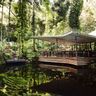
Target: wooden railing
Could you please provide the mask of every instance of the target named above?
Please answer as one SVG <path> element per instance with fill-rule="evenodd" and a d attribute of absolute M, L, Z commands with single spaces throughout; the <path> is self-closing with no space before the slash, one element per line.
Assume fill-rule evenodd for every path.
<path fill-rule="evenodd" d="M 77 57 L 75 56 L 82 57 L 96 57 L 96 51 L 44 51 L 40 52 L 40 55 L 43 56 L 50 57 L 48 56 L 61 57 Z"/>

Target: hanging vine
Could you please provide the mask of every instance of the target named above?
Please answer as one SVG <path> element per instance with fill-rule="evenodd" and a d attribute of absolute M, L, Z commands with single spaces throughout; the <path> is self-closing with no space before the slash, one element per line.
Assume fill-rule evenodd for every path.
<path fill-rule="evenodd" d="M 35 13 L 34 6 L 35 8 L 34 2 L 33 0 L 33 6 L 32 19 L 32 28 L 33 36 L 35 36 Z M 33 51 L 35 51 L 35 38 L 33 41 Z"/>
<path fill-rule="evenodd" d="M 17 26 L 19 30 L 18 33 L 19 49 L 19 54 L 23 55 L 24 51 L 24 43 L 25 37 L 27 30 L 28 26 L 27 23 L 28 25 L 27 14 L 27 0 L 20 0 L 18 3 L 18 9 L 17 11 L 16 9 L 18 18 L 17 21 Z"/>
<path fill-rule="evenodd" d="M 0 48 L 2 52 L 3 39 L 4 31 L 3 33 L 4 29 L 3 21 L 4 17 L 4 1 L 6 0 L 2 0 L 1 2 L 0 0 L 1 9 L 2 7 L 1 16 L 1 22 L 0 26 L 1 24 L 0 29 L 0 37 L 1 45 Z"/>

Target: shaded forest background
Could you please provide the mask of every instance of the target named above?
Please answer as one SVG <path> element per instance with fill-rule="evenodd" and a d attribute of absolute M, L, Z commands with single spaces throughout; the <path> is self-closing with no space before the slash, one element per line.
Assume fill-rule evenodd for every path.
<path fill-rule="evenodd" d="M 90 32 L 94 30 L 95 30 L 96 20 L 96 8 L 95 10 L 96 1 L 94 0 L 54 0 L 14 0 L 1 0 L 0 3 L 0 27 L 1 31 L 0 32 L 1 38 L 1 42 L 12 41 L 16 41 L 19 47 L 18 51 L 19 51 L 20 54 L 24 53 L 24 46 L 25 48 L 25 49 L 31 47 L 32 48 L 36 42 L 32 41 L 32 36 L 49 35 L 62 35 L 66 32 L 69 32 L 73 30 L 76 31 L 86 33 Z M 3 42 L 3 46 L 5 46 L 4 44 Z M 31 45 L 33 46 L 28 46 Z M 33 49 L 34 51 L 34 48 Z"/>
<path fill-rule="evenodd" d="M 19 32 L 18 30 L 22 27 L 24 27 L 22 31 L 24 36 L 26 40 L 26 38 L 30 38 L 30 36 L 34 35 L 34 29 L 35 29 L 35 35 L 49 35 L 64 34 L 64 32 L 68 32 L 73 29 L 71 28 L 76 28 L 80 30 L 82 32 L 89 32 L 95 29 L 96 19 L 96 12 L 95 14 L 96 8 L 95 10 L 96 1 L 94 0 L 57 0 L 34 0 L 31 2 L 30 2 L 31 0 L 1 0 L 0 3 L 0 10 L 1 26 L 2 24 L 4 26 L 3 31 L 4 31 L 3 33 L 4 35 L 4 32 L 8 34 L 8 29 L 10 29 L 10 35 L 14 34 L 18 34 L 15 32 Z M 2 20 L 2 4 L 3 6 L 3 21 Z M 10 28 L 8 28 L 9 22 L 10 24 Z M 9 15 L 9 11 L 10 9 L 10 13 Z M 36 28 L 32 28 L 33 26 Z M 10 18 L 9 17 L 10 14 Z M 10 19 L 10 21 L 8 20 Z M 1 23 L 3 22 L 3 24 Z"/>

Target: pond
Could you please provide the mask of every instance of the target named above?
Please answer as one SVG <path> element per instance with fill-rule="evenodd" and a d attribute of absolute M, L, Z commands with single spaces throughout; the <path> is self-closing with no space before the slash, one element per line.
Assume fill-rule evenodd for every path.
<path fill-rule="evenodd" d="M 24 66 L 17 66 L 19 67 L 14 66 L 9 68 L 8 69 L 6 72 L 2 73 L 0 73 L 0 96 L 61 96 L 61 95 L 45 92 L 41 92 L 37 90 L 36 91 L 33 87 L 41 84 L 49 82 L 57 78 L 61 78 L 61 75 L 62 77 L 64 72 L 54 71 L 47 69 L 45 69 L 33 67 L 34 64 L 28 64 Z"/>
<path fill-rule="evenodd" d="M 0 65 L 0 96 L 94 96 L 96 95 L 96 92 L 95 93 L 96 87 L 96 68 L 87 69 L 87 71 L 85 73 L 81 74 L 76 74 L 70 73 L 69 76 L 67 70 L 63 68 L 55 67 L 51 66 L 53 67 L 48 68 L 44 66 L 46 68 L 37 67 L 38 64 L 33 63 L 31 64 L 27 64 L 20 66 L 13 66 L 5 67 Z M 67 74 L 64 73 L 66 73 L 67 71 Z M 95 94 L 95 95 L 91 95 L 94 94 Z"/>

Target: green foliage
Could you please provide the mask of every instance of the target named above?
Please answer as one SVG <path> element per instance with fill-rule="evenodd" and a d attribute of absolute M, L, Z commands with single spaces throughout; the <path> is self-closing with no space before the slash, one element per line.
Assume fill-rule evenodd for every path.
<path fill-rule="evenodd" d="M 5 95 L 4 96 L 8 96 L 6 95 L 7 93 L 8 95 L 9 96 L 9 95 L 12 96 L 17 96 L 17 94 L 20 95 L 18 94 L 23 94 L 25 90 L 25 93 L 28 91 L 26 90 L 27 88 L 26 89 L 27 85 L 26 87 L 27 81 L 25 80 L 21 77 L 17 77 L 9 76 L 2 74 L 0 74 L 0 84 L 2 84 L 3 84 L 2 89 L 1 91 L 5 90 L 5 93 L 1 92 L 0 93 L 1 94 L 1 93 Z M 0 96 L 2 96 L 4 95 L 2 95 Z M 0 86 L 1 86 L 2 85 L 0 85 Z"/>
<path fill-rule="evenodd" d="M 27 1 L 25 0 L 23 2 L 21 1 L 18 2 L 18 7 L 15 7 L 16 12 L 18 17 L 18 24 L 17 24 L 20 29 L 21 27 L 21 32 L 24 27 L 26 28 L 27 26 L 27 4 L 26 6 Z"/>
<path fill-rule="evenodd" d="M 52 6 L 53 11 L 57 12 L 58 16 L 57 15 L 56 21 L 57 23 L 56 24 L 61 21 L 65 20 L 66 18 L 67 13 L 70 5 L 69 1 L 61 0 L 57 0 L 59 1 L 55 2 L 53 8 Z"/>
<path fill-rule="evenodd" d="M 28 14 L 27 10 L 27 6 L 28 2 L 27 0 L 23 0 L 23 3 L 21 0 L 16 4 L 18 5 L 14 5 L 14 9 L 16 14 L 17 14 L 17 33 L 16 34 L 18 35 L 16 35 L 18 43 L 19 43 L 19 49 L 22 51 L 19 53 L 23 55 L 24 49 L 23 50 L 24 46 L 24 42 L 26 39 L 26 34 L 28 30 L 28 19 L 27 14 Z M 21 46 L 20 47 L 20 45 L 21 45 Z"/>
<path fill-rule="evenodd" d="M 70 1 L 72 0 L 54 0 L 54 2 L 52 5 L 49 0 L 40 0 L 34 0 L 34 5 L 28 3 L 28 0 L 19 0 L 17 3 L 13 0 L 11 5 L 12 9 L 11 10 L 15 15 L 10 18 L 11 22 L 10 21 L 10 36 L 7 34 L 9 34 L 6 29 L 8 29 L 9 27 L 6 22 L 6 25 L 0 23 L 1 28 L 2 26 L 3 36 L 3 42 L 0 42 L 0 51 L 2 54 L 2 49 L 5 54 L 7 58 L 13 58 L 13 53 L 15 53 L 17 54 L 17 58 L 23 51 L 23 57 L 26 56 L 30 61 L 38 61 L 39 53 L 37 50 L 43 50 L 41 49 L 47 50 L 45 49 L 54 50 L 58 48 L 59 47 L 54 44 L 48 44 L 50 43 L 43 44 L 42 42 L 36 41 L 35 42 L 35 46 L 34 44 L 33 46 L 33 41 L 31 40 L 30 39 L 32 35 L 36 36 L 41 35 L 63 35 L 65 31 L 70 31 L 69 25 L 71 28 L 75 29 L 74 28 L 78 29 L 80 28 L 80 24 L 79 17 L 80 16 L 83 3 L 83 0 L 73 0 L 72 4 Z M 41 72 L 39 73 L 40 70 L 35 62 L 33 65 L 33 63 L 29 66 L 17 68 L 12 67 L 8 72 L 4 74 L 0 74 L 0 96 L 7 96 L 8 93 L 8 96 L 38 96 L 39 93 L 34 94 L 30 92 L 32 85 L 36 84 L 40 84 L 43 82 L 49 81 L 49 77 L 56 77 L 57 74 L 59 77 L 59 73 L 53 72 L 53 73 L 48 70 L 47 76 L 45 73 Z M 83 21 L 82 27 L 81 25 L 82 30 L 93 30 L 96 23 L 92 15 L 93 13 L 90 13 L 89 18 L 88 16 L 87 22 L 86 22 Z M 95 77 L 96 72 L 96 68 L 94 68 L 94 70 L 89 70 L 90 72 L 85 76 L 89 77 L 85 80 L 87 81 L 87 79 L 92 77 L 93 79 L 94 80 L 90 79 L 90 82 L 87 83 L 89 83 L 94 81 L 95 81 L 96 84 L 96 75 Z M 9 7 L 9 0 L 7 3 L 7 0 L 0 0 L 0 9 L 2 6 L 2 1 L 4 1 L 4 5 L 6 8 L 7 4 Z M 10 39 L 12 46 L 8 48 L 8 44 L 7 39 Z M 3 13 L 5 19 L 5 16 L 8 22 L 9 17 Z M 0 61 L 3 60 L 1 59 L 2 55 L 0 53 Z M 34 48 L 33 49 L 34 45 L 36 48 L 36 50 L 33 50 Z M 19 50 L 19 48 L 21 52 L 19 55 Z M 44 93 L 43 96 L 46 96 Z M 43 1 L 42 2 L 42 3 L 39 2 Z M 14 42 L 14 43 L 11 42 L 15 41 Z M 0 62 L 1 64 L 3 63 L 1 62 Z M 38 68 L 39 70 L 39 71 L 37 70 Z M 34 82 L 35 80 L 35 84 Z"/>
<path fill-rule="evenodd" d="M 4 1 L 6 0 L 0 0 L 0 4 L 4 4 Z"/>
<path fill-rule="evenodd" d="M 80 29 L 80 25 L 79 18 L 81 11 L 83 3 L 83 0 L 73 0 L 72 4 L 71 5 L 70 13 L 69 18 L 69 26 L 74 29 Z"/>
<path fill-rule="evenodd" d="M 50 12 L 50 6 L 49 8 L 50 4 L 50 1 L 48 0 L 43 0 L 42 2 L 44 3 L 41 3 L 45 5 L 43 6 L 45 6 L 47 11 Z"/>
<path fill-rule="evenodd" d="M 1 91 L 0 92 L 0 96 L 8 96 L 8 95 Z"/>
<path fill-rule="evenodd" d="M 94 15 L 95 15 L 95 14 L 92 9 L 88 8 L 89 9 L 84 9 L 83 7 L 83 12 L 80 17 L 80 19 L 81 27 L 80 25 L 82 32 L 86 32 L 87 33 L 95 30 L 96 23 Z M 86 19 L 85 16 L 83 14 L 86 14 Z"/>

